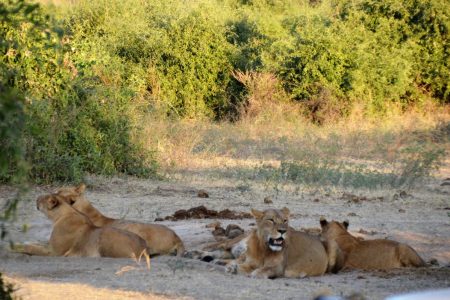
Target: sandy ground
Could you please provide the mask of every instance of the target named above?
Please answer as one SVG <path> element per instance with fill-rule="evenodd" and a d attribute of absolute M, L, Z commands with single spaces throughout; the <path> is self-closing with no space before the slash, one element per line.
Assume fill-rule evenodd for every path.
<path fill-rule="evenodd" d="M 412 291 L 450 287 L 450 186 L 441 186 L 443 177 L 402 194 L 399 190 L 357 191 L 332 188 L 300 189 L 293 185 L 285 185 L 275 193 L 262 184 L 246 182 L 244 187 L 241 181 L 190 176 L 177 180 L 156 181 L 127 178 L 102 179 L 94 177 L 88 178 L 87 198 L 106 215 L 148 222 L 153 222 L 155 218 L 169 215 L 181 208 L 187 209 L 199 205 L 218 210 L 227 208 L 239 211 L 248 211 L 252 208 L 289 207 L 292 213 L 291 225 L 296 229 L 318 227 L 320 215 L 329 219 L 350 220 L 350 232 L 368 239 L 377 238 L 389 238 L 410 244 L 427 262 L 434 258 L 439 264 L 428 268 L 396 270 L 389 272 L 363 272 L 355 271 L 310 278 L 265 280 L 224 273 L 223 267 L 191 259 L 171 257 L 157 257 L 152 259 L 150 270 L 128 259 L 40 257 L 33 257 L 12 253 L 6 250 L 8 241 L 3 241 L 0 253 L 0 272 L 4 273 L 8 282 L 12 282 L 18 290 L 16 294 L 24 299 L 170 299 L 174 298 L 197 299 L 311 299 L 316 295 L 324 293 L 347 296 L 360 293 L 367 299 L 382 299 L 389 295 Z M 7 225 L 11 237 L 16 243 L 48 241 L 52 224 L 37 210 L 34 202 L 37 196 L 53 191 L 56 187 L 39 186 L 31 189 L 26 198 L 19 206 L 16 220 Z M 211 230 L 205 226 L 215 220 L 160 221 L 176 231 L 184 241 L 188 250 L 200 249 L 206 244 L 214 241 Z M 231 223 L 237 224 L 247 230 L 252 228 L 253 219 L 240 220 L 221 220 L 223 225 Z M 12 188 L 0 185 L 0 204 L 15 194 Z M 208 191 L 210 198 L 199 198 L 196 193 L 200 188 Z M 267 196 L 273 197 L 273 204 L 264 204 L 263 199 Z"/>

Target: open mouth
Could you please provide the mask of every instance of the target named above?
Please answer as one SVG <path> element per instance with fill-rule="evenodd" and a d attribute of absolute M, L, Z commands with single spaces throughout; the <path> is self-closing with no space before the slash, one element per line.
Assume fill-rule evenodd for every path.
<path fill-rule="evenodd" d="M 276 239 L 270 238 L 269 241 L 269 246 L 272 248 L 276 248 L 276 249 L 280 248 L 281 249 L 284 245 L 284 239 L 285 238 L 281 237 Z"/>

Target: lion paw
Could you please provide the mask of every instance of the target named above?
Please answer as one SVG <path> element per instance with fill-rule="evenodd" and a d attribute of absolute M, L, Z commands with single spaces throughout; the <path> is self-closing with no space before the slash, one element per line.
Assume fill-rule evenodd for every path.
<path fill-rule="evenodd" d="M 233 274 L 237 274 L 238 268 L 238 264 L 234 261 L 230 262 L 225 268 L 226 272 L 229 273 Z"/>
<path fill-rule="evenodd" d="M 263 272 L 259 271 L 261 270 L 255 269 L 257 270 L 252 271 L 249 276 L 249 277 L 254 278 L 261 279 L 265 279 L 269 278 L 269 276 Z"/>

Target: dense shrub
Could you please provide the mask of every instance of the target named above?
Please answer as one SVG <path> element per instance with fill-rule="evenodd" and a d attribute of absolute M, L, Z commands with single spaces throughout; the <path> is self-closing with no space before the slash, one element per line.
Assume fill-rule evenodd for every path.
<path fill-rule="evenodd" d="M 234 118 L 242 112 L 250 116 L 256 103 L 278 102 L 284 99 L 302 103 L 306 115 L 316 123 L 323 123 L 346 115 L 356 103 L 368 113 L 382 114 L 393 104 L 398 107 L 420 106 L 424 99 L 431 97 L 438 103 L 449 103 L 449 45 L 448 40 L 450 3 L 445 1 L 392 0 L 386 1 L 365 0 L 281 1 L 204 0 L 191 2 L 172 0 L 167 1 L 111 0 L 88 1 L 83 0 L 62 4 L 57 7 L 26 4 L 25 0 L 9 0 L 1 3 L 0 84 L 1 99 L 0 120 L 0 137 L 7 142 L 1 144 L 0 175 L 2 180 L 12 180 L 13 174 L 27 171 L 33 178 L 44 181 L 80 179 L 84 172 L 111 174 L 119 172 L 140 175 L 151 175 L 155 170 L 153 153 L 144 150 L 140 128 L 146 117 L 201 118 L 217 119 Z M 233 77 L 238 71 L 262 79 L 266 73 L 277 85 L 276 94 L 258 102 L 257 95 L 265 95 L 265 91 L 255 91 L 255 85 L 244 84 Z"/>
<path fill-rule="evenodd" d="M 146 153 L 132 138 L 136 129 L 130 114 L 135 106 L 128 101 L 135 95 L 125 87 L 116 88 L 105 85 L 93 69 L 97 66 L 95 62 L 80 60 L 80 53 L 75 53 L 69 36 L 65 36 L 61 27 L 44 13 L 38 5 L 29 5 L 21 0 L 12 0 L 1 6 L 6 11 L 1 26 L 2 47 L 1 64 L 2 105 L 0 109 L 2 136 L 6 135 L 5 151 L 2 155 L 2 162 L 6 161 L 8 165 L 2 169 L 0 175 L 2 180 L 11 180 L 25 159 L 29 164 L 29 174 L 34 180 L 49 182 L 53 181 L 80 180 L 85 172 L 104 174 L 111 174 L 121 172 L 138 175 L 148 175 L 154 172 L 154 161 L 150 153 Z"/>
<path fill-rule="evenodd" d="M 165 27 L 163 32 L 164 38 L 159 45 L 152 45 L 150 63 L 155 66 L 161 90 L 161 100 L 168 104 L 178 115 L 186 117 L 201 117 L 205 115 L 209 117 L 219 116 L 227 112 L 228 108 L 226 89 L 229 82 L 232 69 L 230 60 L 231 48 L 226 42 L 224 27 L 216 25 L 207 18 L 204 13 L 199 13 L 194 11 L 185 17 L 181 18 Z"/>
<path fill-rule="evenodd" d="M 367 111 L 375 114 L 382 113 L 393 103 L 406 107 L 420 102 L 430 94 L 442 102 L 448 102 L 448 23 L 449 4 L 438 1 L 393 0 L 380 2 L 367 0 L 349 1 L 265 1 L 205 0 L 187 4 L 176 0 L 161 2 L 144 3 L 136 0 L 123 1 L 80 1 L 75 4 L 66 20 L 67 30 L 72 33 L 73 41 L 84 55 L 83 59 L 95 53 L 104 53 L 107 60 L 116 60 L 121 67 L 137 73 L 131 89 L 165 114 L 191 118 L 198 117 L 226 118 L 233 115 L 236 109 L 247 102 L 248 91 L 231 77 L 231 71 L 253 71 L 276 74 L 290 99 L 304 103 L 307 112 L 312 114 L 311 119 L 321 122 L 333 115 L 341 116 L 346 114 L 355 102 L 362 103 Z M 96 61 L 107 61 L 97 56 Z"/>

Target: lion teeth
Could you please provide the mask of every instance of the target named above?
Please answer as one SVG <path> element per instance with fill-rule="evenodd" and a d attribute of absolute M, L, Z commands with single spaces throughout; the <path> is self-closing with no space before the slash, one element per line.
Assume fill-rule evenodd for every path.
<path fill-rule="evenodd" d="M 269 244 L 276 246 L 280 246 L 283 245 L 284 241 L 284 239 L 280 238 L 276 239 L 271 239 L 269 240 Z"/>

